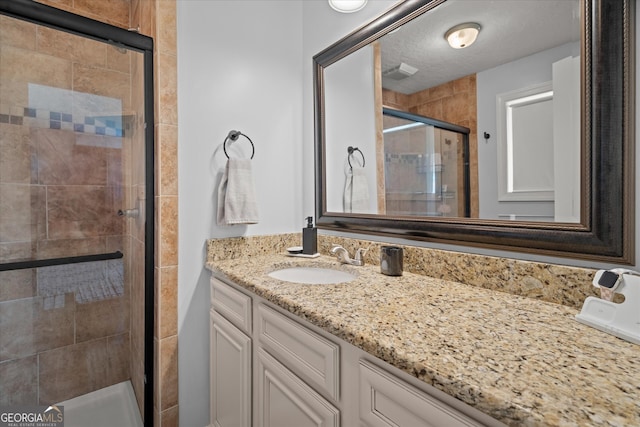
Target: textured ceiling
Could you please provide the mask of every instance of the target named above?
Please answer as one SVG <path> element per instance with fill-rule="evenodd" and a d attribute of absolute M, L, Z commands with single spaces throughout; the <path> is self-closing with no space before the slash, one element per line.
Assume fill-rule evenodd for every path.
<path fill-rule="evenodd" d="M 417 68 L 419 72 L 401 81 L 383 78 L 383 87 L 401 93 L 410 94 L 471 74 L 484 70 L 557 46 L 580 39 L 580 15 L 579 0 L 450 0 L 406 24 L 397 31 L 386 35 L 381 39 L 383 72 L 398 65 L 402 62 Z M 444 38 L 445 32 L 453 26 L 465 22 L 475 22 L 483 26 L 476 42 L 467 49 L 452 49 Z"/>

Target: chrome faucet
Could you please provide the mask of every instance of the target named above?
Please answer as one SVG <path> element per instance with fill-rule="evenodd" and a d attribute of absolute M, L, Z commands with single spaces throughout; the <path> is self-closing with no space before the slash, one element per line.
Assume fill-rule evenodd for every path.
<path fill-rule="evenodd" d="M 364 255 L 368 249 L 360 248 L 356 251 L 354 259 L 351 259 L 347 250 L 343 247 L 339 245 L 333 245 L 331 252 L 341 263 L 346 264 L 357 266 L 364 266 Z"/>

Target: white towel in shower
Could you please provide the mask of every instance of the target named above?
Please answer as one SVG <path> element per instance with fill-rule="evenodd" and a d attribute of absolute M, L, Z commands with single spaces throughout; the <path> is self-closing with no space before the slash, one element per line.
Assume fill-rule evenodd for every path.
<path fill-rule="evenodd" d="M 345 212 L 362 213 L 367 213 L 369 210 L 369 193 L 367 179 L 364 167 L 358 166 L 354 166 L 347 171 L 346 183 L 344 193 L 344 208 Z"/>
<path fill-rule="evenodd" d="M 221 225 L 254 224 L 258 223 L 258 208 L 254 188 L 252 173 L 251 160 L 247 159 L 230 158 L 227 162 L 225 170 L 218 189 L 218 203 L 217 222 Z"/>

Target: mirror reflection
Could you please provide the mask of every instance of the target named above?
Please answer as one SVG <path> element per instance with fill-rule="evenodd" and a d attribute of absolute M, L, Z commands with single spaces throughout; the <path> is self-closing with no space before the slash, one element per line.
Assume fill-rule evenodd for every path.
<path fill-rule="evenodd" d="M 523 221 L 580 223 L 581 136 L 580 131 L 581 21 L 579 0 L 536 1 L 520 0 L 449 0 L 361 49 L 324 68 L 325 134 L 325 194 L 327 212 L 347 212 L 399 217 L 452 217 Z M 444 36 L 463 26 L 463 35 L 451 36 L 466 47 L 452 46 Z M 465 38 L 478 30 L 474 43 Z M 349 147 L 359 149 L 350 154 Z"/>

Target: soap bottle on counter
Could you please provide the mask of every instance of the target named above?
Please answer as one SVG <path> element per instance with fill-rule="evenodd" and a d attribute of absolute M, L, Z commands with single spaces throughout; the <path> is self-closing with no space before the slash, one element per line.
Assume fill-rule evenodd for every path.
<path fill-rule="evenodd" d="M 302 230 L 302 243 L 303 249 L 302 253 L 308 255 L 312 255 L 316 254 L 317 250 L 317 228 L 313 226 L 313 217 L 310 216 L 306 218 L 307 222 L 307 226 Z"/>

